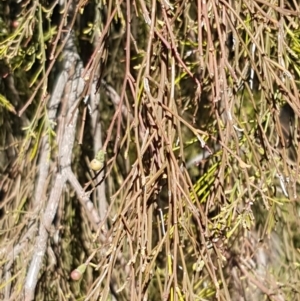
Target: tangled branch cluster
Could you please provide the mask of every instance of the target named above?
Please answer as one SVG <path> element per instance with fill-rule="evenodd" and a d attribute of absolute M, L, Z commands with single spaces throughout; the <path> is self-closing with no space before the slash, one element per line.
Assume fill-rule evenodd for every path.
<path fill-rule="evenodd" d="M 298 169 L 299 55 L 299 5 L 294 1 L 212 1 L 121 1 L 32 1 L 22 4 L 9 0 L 1 3 L 0 28 L 0 63 L 2 67 L 0 92 L 1 140 L 0 160 L 1 218 L 0 222 L 1 290 L 5 300 L 235 300 L 299 300 L 299 266 Z"/>

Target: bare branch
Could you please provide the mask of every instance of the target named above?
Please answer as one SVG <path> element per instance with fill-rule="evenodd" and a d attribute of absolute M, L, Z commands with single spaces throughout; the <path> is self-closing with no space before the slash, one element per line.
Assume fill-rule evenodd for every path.
<path fill-rule="evenodd" d="M 35 289 L 38 279 L 39 272 L 42 267 L 42 263 L 46 250 L 49 233 L 63 190 L 63 188 L 67 180 L 67 172 L 71 165 L 72 153 L 75 137 L 78 113 L 76 102 L 83 90 L 83 79 L 81 78 L 82 64 L 80 61 L 74 45 L 74 35 L 71 34 L 66 44 L 66 48 L 63 52 L 65 59 L 63 70 L 63 72 L 68 72 L 68 76 L 69 80 L 65 92 L 65 96 L 68 102 L 67 105 L 67 110 L 66 121 L 64 125 L 64 130 L 61 141 L 58 141 L 59 153 L 58 161 L 59 163 L 59 169 L 55 177 L 54 184 L 51 190 L 49 199 L 39 225 L 39 234 L 36 241 L 34 251 L 32 255 L 32 259 L 26 279 L 24 289 L 25 299 L 26 301 L 33 300 Z M 56 104 L 58 99 L 59 95 L 54 95 L 57 97 Z"/>

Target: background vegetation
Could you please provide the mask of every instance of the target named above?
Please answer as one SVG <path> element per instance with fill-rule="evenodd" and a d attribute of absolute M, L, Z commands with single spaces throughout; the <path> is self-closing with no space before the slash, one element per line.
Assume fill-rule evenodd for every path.
<path fill-rule="evenodd" d="M 0 4 L 0 224 L 0 291 L 2 300 L 288 300 L 300 300 L 299 182 L 298 136 L 300 52 L 299 6 L 297 0 L 181 1 L 156 0 L 28 1 L 3 0 Z"/>

